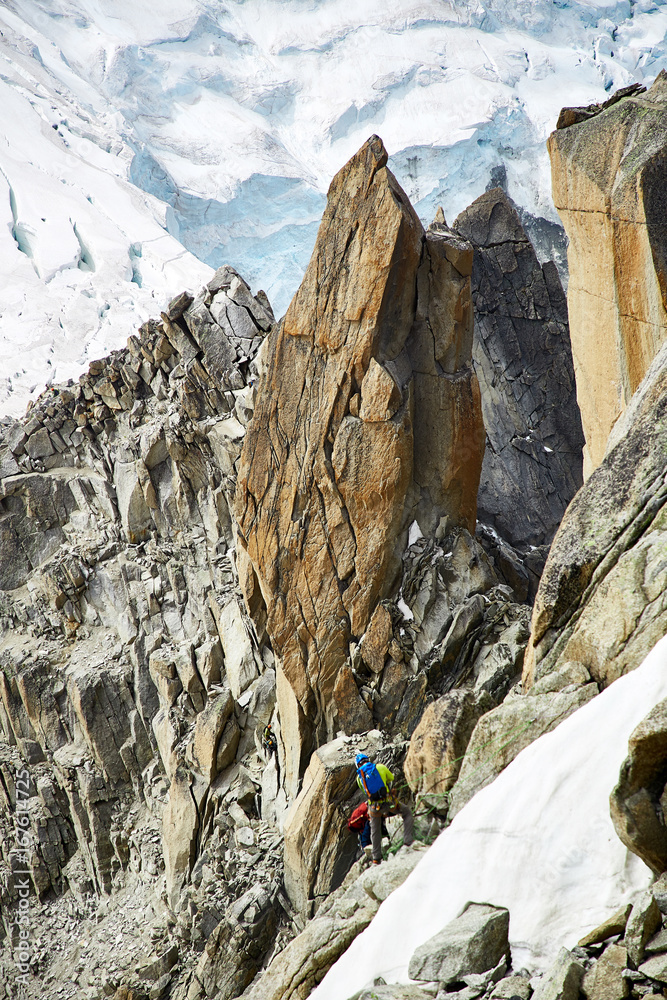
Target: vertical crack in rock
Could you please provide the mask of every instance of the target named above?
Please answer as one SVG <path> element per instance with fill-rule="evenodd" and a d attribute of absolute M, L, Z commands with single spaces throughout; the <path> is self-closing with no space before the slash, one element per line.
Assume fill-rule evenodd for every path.
<path fill-rule="evenodd" d="M 666 278 L 667 236 L 665 189 L 667 178 L 667 73 L 661 72 L 648 92 L 636 91 L 596 109 L 585 109 L 586 117 L 568 113 L 583 109 L 563 109 L 558 128 L 547 141 L 552 165 L 553 197 L 569 239 L 569 273 L 568 302 L 578 397 L 585 435 L 584 472 L 586 478 L 601 463 L 611 428 L 630 400 L 667 335 L 667 282 Z"/>
<path fill-rule="evenodd" d="M 280 659 L 278 698 L 287 754 L 286 789 L 294 795 L 310 750 L 336 733 L 336 712 L 333 692 L 338 672 L 347 659 L 350 639 L 361 635 L 379 598 L 391 589 L 407 527 L 415 517 L 426 531 L 446 516 L 452 524 L 474 529 L 477 491 L 484 439 L 478 384 L 471 365 L 472 313 L 470 298 L 471 247 L 448 230 L 426 234 L 405 194 L 386 167 L 387 155 L 380 139 L 374 135 L 333 179 L 315 249 L 302 283 L 283 321 L 268 338 L 265 371 L 240 460 L 235 509 L 239 527 L 239 569 L 249 608 L 259 586 L 266 606 L 267 628 Z"/>

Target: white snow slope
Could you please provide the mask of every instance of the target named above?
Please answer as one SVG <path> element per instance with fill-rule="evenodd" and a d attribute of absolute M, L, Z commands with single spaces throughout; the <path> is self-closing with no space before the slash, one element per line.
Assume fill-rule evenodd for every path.
<path fill-rule="evenodd" d="M 514 968 L 545 971 L 561 946 L 570 947 L 651 882 L 651 871 L 624 847 L 614 832 L 609 812 L 609 796 L 618 779 L 632 730 L 658 702 L 667 697 L 667 636 L 661 640 L 637 670 L 621 678 L 551 732 L 525 749 L 493 783 L 479 792 L 444 831 L 404 884 L 384 902 L 371 924 L 338 961 L 312 995 L 313 1000 L 345 1000 L 380 975 L 387 982 L 408 982 L 407 969 L 413 951 L 459 914 L 469 900 L 504 906 L 510 910 L 510 941 Z"/>
<path fill-rule="evenodd" d="M 390 164 L 426 223 L 441 202 L 450 220 L 492 182 L 502 182 L 520 207 L 547 222 L 531 228 L 546 254 L 562 237 L 551 201 L 548 163 L 544 143 L 562 105 L 604 99 L 608 92 L 634 81 L 650 82 L 666 61 L 666 0 L 221 0 L 2 0 L 0 11 L 0 269 L 0 411 L 21 413 L 33 386 L 75 375 L 90 358 L 122 343 L 130 330 L 185 286 L 196 287 L 209 272 L 182 248 L 210 266 L 231 262 L 255 287 L 265 287 L 279 315 L 295 290 L 310 254 L 330 178 L 373 131 L 381 135 L 391 155 Z"/>

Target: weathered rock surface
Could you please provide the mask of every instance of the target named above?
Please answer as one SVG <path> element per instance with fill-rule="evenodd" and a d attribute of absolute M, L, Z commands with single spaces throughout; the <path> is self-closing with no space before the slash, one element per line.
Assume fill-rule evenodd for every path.
<path fill-rule="evenodd" d="M 564 116 L 547 142 L 552 164 L 553 198 L 569 239 L 568 256 L 569 272 L 568 307 L 579 403 L 586 440 L 584 473 L 587 478 L 603 459 L 610 430 L 638 387 L 667 334 L 667 301 L 665 207 L 665 138 L 667 127 L 667 76 L 663 70 L 647 93 L 637 90 L 603 106 L 590 117 Z"/>
<path fill-rule="evenodd" d="M 626 904 L 611 917 L 586 935 L 578 943 L 578 947 L 585 947 L 602 943 L 612 937 L 625 934 L 626 938 L 626 948 L 628 945 L 628 935 L 626 931 L 629 916 L 633 908 L 632 904 Z"/>
<path fill-rule="evenodd" d="M 164 922 L 156 940 L 165 942 L 162 952 L 149 947 L 137 965 L 130 936 L 104 954 L 109 974 L 134 963 L 145 980 L 158 979 L 163 990 L 187 972 L 225 911 L 249 889 L 238 874 L 227 879 L 223 903 L 194 906 L 193 896 L 208 862 L 228 851 L 232 858 L 259 850 L 251 817 L 266 763 L 254 735 L 273 715 L 275 700 L 273 654 L 241 609 L 234 571 L 232 525 L 227 498 L 233 495 L 240 444 L 252 411 L 259 349 L 273 321 L 265 298 L 255 298 L 232 268 L 222 268 L 196 298 L 185 293 L 128 341 L 128 348 L 94 363 L 80 381 L 44 393 L 22 421 L 0 422 L 0 774 L 0 853 L 0 916 L 7 931 L 16 902 L 11 815 L 16 799 L 13 774 L 26 764 L 29 770 L 29 847 L 25 857 L 36 891 L 47 900 L 64 891 L 83 908 L 90 893 L 119 894 L 138 882 L 150 923 L 166 916 L 157 881 L 170 904 L 171 926 L 179 929 L 182 969 L 162 968 L 162 956 L 173 952 Z M 238 978 L 227 981 L 212 964 L 201 971 L 219 990 L 238 990 L 251 979 L 276 936 L 276 913 L 272 902 L 264 936 L 252 933 L 252 949 L 238 941 Z M 253 867 L 257 877 L 271 849 L 265 836 Z M 274 877 L 283 867 L 272 858 Z M 188 932 L 178 922 L 185 910 Z M 236 809 L 239 825 L 227 818 Z"/>
<path fill-rule="evenodd" d="M 289 943 L 245 995 L 246 1000 L 304 1000 L 323 977 L 331 966 L 370 922 L 383 900 L 404 881 L 419 861 L 426 848 L 416 844 L 402 849 L 379 867 L 372 866 L 360 876 L 363 862 L 358 863 L 351 869 L 341 887 L 331 894 L 302 932 Z"/>
<path fill-rule="evenodd" d="M 585 970 L 582 962 L 566 949 L 562 947 L 554 964 L 542 978 L 533 995 L 536 1000 L 577 1000 Z"/>
<path fill-rule="evenodd" d="M 449 796 L 449 817 L 453 817 L 479 790 L 489 784 L 524 748 L 545 733 L 555 729 L 557 725 L 598 693 L 597 685 L 590 683 L 577 688 L 556 693 L 538 694 L 533 697 L 517 695 L 509 698 L 496 708 L 481 716 L 474 729 L 460 769 L 459 777 Z"/>
<path fill-rule="evenodd" d="M 411 979 L 441 982 L 446 985 L 455 982 L 460 982 L 464 976 L 482 973 L 494 968 L 509 952 L 508 936 L 510 915 L 508 910 L 484 904 L 469 903 L 461 915 L 447 925 L 436 935 L 417 949 L 410 960 L 408 972 Z"/>
<path fill-rule="evenodd" d="M 622 842 L 637 855 L 657 874 L 662 874 L 667 868 L 667 832 L 662 807 L 667 804 L 665 786 L 667 782 L 667 700 L 656 705 L 629 737 L 628 756 L 622 765 L 619 780 L 610 797 L 610 810 L 615 829 Z"/>
<path fill-rule="evenodd" d="M 266 364 L 251 428 L 243 446 L 235 507 L 245 565 L 241 575 L 249 609 L 264 618 L 291 694 L 278 685 L 280 715 L 295 719 L 288 739 L 287 788 L 294 795 L 309 752 L 335 734 L 337 710 L 333 695 L 337 674 L 347 657 L 351 637 L 362 637 L 378 599 L 388 592 L 398 573 L 398 542 L 414 517 L 429 531 L 443 518 L 473 530 L 483 445 L 483 428 L 477 379 L 472 370 L 471 247 L 443 226 L 426 235 L 406 196 L 386 167 L 387 155 L 380 139 L 373 136 L 333 179 L 311 263 L 281 325 L 268 338 Z M 292 699 L 292 705 L 281 705 L 283 695 Z"/>
<path fill-rule="evenodd" d="M 628 980 L 624 978 L 622 974 L 627 965 L 627 953 L 625 947 L 613 944 L 608 946 L 590 970 L 587 971 L 582 980 L 581 989 L 587 1000 L 622 1000 L 630 994 L 630 988 Z"/>
<path fill-rule="evenodd" d="M 664 484 L 664 470 L 667 466 L 667 351 L 663 348 L 655 359 L 644 382 L 616 426 L 608 454 L 571 503 L 552 544 L 533 608 L 531 635 L 524 664 L 524 684 L 527 688 L 537 679 L 571 661 L 581 662 L 602 687 L 638 666 L 667 628 L 667 578 L 664 567 L 665 529 L 667 490 Z"/>
<path fill-rule="evenodd" d="M 478 498 L 478 520 L 488 524 L 519 553 L 530 577 L 529 590 L 533 597 L 549 546 L 567 505 L 582 484 L 582 449 L 584 441 L 577 401 L 565 296 L 554 263 L 540 264 L 511 201 L 499 187 L 484 193 L 456 219 L 453 227 L 472 243 L 475 251 L 471 283 L 475 317 L 473 359 L 481 390 L 483 416 L 487 437 Z"/>
<path fill-rule="evenodd" d="M 639 899 L 633 904 L 625 931 L 624 941 L 628 957 L 635 967 L 640 964 L 644 956 L 646 945 L 661 925 L 661 913 L 650 889 L 641 895 Z"/>
<path fill-rule="evenodd" d="M 490 700 L 481 704 L 474 692 L 468 689 L 458 689 L 448 693 L 427 707 L 412 737 L 404 766 L 404 773 L 413 792 L 431 795 L 436 794 L 443 795 L 449 791 L 457 779 L 462 759 L 477 721 Z"/>
<path fill-rule="evenodd" d="M 346 824 L 350 809 L 349 805 L 357 790 L 354 758 L 356 753 L 365 752 L 375 759 L 384 742 L 378 731 L 360 742 L 341 737 L 318 749 L 312 756 L 303 780 L 302 788 L 285 818 L 285 888 L 295 909 L 308 916 L 314 902 L 318 903 L 341 884 L 355 857 L 358 844 L 357 837 L 348 830 Z"/>

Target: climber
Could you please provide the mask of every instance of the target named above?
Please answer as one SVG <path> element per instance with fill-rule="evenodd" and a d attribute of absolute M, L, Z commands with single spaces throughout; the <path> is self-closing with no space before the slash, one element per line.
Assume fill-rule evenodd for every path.
<path fill-rule="evenodd" d="M 371 845 L 371 833 L 370 822 L 368 812 L 368 804 L 364 800 L 352 813 L 347 824 L 349 830 L 358 834 L 360 846 L 362 850 Z M 384 836 L 389 836 L 383 817 L 381 835 Z"/>
<path fill-rule="evenodd" d="M 262 746 L 270 759 L 272 754 L 277 754 L 278 745 L 276 737 L 272 730 L 270 724 L 267 724 L 262 735 Z"/>
<path fill-rule="evenodd" d="M 407 846 L 413 843 L 413 829 L 414 823 L 412 813 L 409 807 L 399 802 L 396 793 L 388 787 L 394 782 L 394 776 L 385 765 L 372 763 L 366 754 L 360 753 L 354 758 L 357 769 L 357 783 L 366 793 L 368 801 L 367 805 L 370 825 L 373 864 L 380 864 L 382 859 L 381 846 L 383 817 L 400 813 L 403 820 L 403 842 Z"/>
<path fill-rule="evenodd" d="M 370 823 L 368 812 L 368 806 L 365 800 L 352 813 L 347 823 L 349 830 L 358 834 L 360 847 L 363 849 L 371 844 Z"/>

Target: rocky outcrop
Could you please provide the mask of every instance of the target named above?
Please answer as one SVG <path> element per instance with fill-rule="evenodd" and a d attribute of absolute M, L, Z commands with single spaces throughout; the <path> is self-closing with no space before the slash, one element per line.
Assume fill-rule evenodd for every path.
<path fill-rule="evenodd" d="M 258 351 L 274 320 L 264 296 L 255 297 L 232 268 L 222 268 L 196 298 L 185 292 L 172 301 L 159 321 L 149 321 L 123 350 L 93 364 L 80 382 L 47 390 L 23 420 L 0 423 L 0 632 L 1 916 L 8 931 L 16 902 L 11 814 L 16 806 L 14 774 L 27 767 L 29 831 L 24 861 L 40 896 L 71 890 L 71 897 L 83 901 L 91 891 L 109 895 L 137 882 L 148 899 L 161 878 L 175 927 L 184 911 L 189 925 L 181 940 L 186 974 L 188 949 L 200 950 L 224 914 L 249 888 L 242 879 L 229 879 L 222 904 L 196 908 L 193 903 L 207 851 L 248 855 L 255 847 L 252 817 L 266 762 L 255 742 L 256 731 L 271 719 L 275 704 L 274 656 L 243 610 L 235 579 L 232 524 L 227 498 L 233 495 L 240 446 L 252 411 Z M 220 954 L 231 942 L 240 956 L 237 974 L 216 969 L 213 957 L 201 971 L 201 987 L 236 992 L 250 981 L 287 917 L 276 906 L 269 876 L 260 934 L 247 906 L 232 926 L 218 930 Z M 149 980 L 162 968 L 160 955 L 139 965 Z M 107 957 L 117 969 L 131 938 Z M 179 976 L 168 963 L 158 978 Z M 152 917 L 165 908 L 154 895 Z M 239 825 L 227 820 L 230 809 L 238 811 Z"/>
<path fill-rule="evenodd" d="M 266 623 L 286 683 L 277 684 L 281 718 L 291 718 L 285 781 L 294 795 L 311 751 L 336 733 L 338 706 L 333 692 L 351 640 L 362 637 L 376 604 L 396 582 L 408 525 L 416 519 L 423 531 L 431 531 L 439 522 L 474 529 L 483 433 L 478 384 L 472 369 L 471 245 L 441 225 L 426 234 L 405 195 L 386 166 L 387 154 L 380 140 L 373 136 L 333 179 L 311 263 L 281 325 L 268 337 L 265 375 L 260 386 L 253 423 L 243 445 L 235 505 L 243 563 L 240 577 L 251 613 Z"/>
<path fill-rule="evenodd" d="M 667 396 L 667 353 L 664 347 L 651 366 L 646 378 L 613 432 L 607 456 L 572 502 L 554 539 L 536 598 L 532 616 L 531 637 L 524 664 L 524 684 L 527 688 L 536 680 L 570 660 L 582 663 L 601 686 L 638 666 L 667 628 L 667 579 L 662 568 L 666 493 L 663 480 L 667 459 L 665 439 Z"/>
<path fill-rule="evenodd" d="M 454 229 L 471 242 L 475 251 L 471 282 L 475 317 L 473 361 L 480 384 L 486 443 L 478 499 L 478 517 L 517 552 L 528 577 L 523 595 L 510 563 L 505 578 L 520 596 L 534 595 L 549 547 L 566 507 L 582 483 L 582 449 L 584 441 L 577 401 L 565 296 L 554 263 L 540 264 L 511 201 L 501 188 L 494 188 L 481 196 L 454 222 Z M 503 573 L 502 547 L 495 557 L 496 568 Z"/>
<path fill-rule="evenodd" d="M 305 1000 L 333 964 L 370 922 L 384 900 L 406 879 L 427 849 L 422 845 L 415 844 L 410 847 L 404 847 L 379 867 L 373 866 L 364 870 L 364 862 L 359 862 L 351 868 L 342 885 L 323 902 L 316 915 L 273 961 L 245 995 L 246 1000 Z"/>
<path fill-rule="evenodd" d="M 509 910 L 484 904 L 468 903 L 462 914 L 445 926 L 440 932 L 417 949 L 410 960 L 408 972 L 411 979 L 442 982 L 445 986 L 461 981 L 464 976 L 483 973 L 494 968 L 504 959 L 509 959 L 509 943 L 508 938 L 510 915 Z"/>
<path fill-rule="evenodd" d="M 312 756 L 304 777 L 301 790 L 285 819 L 285 885 L 287 893 L 296 910 L 307 916 L 311 915 L 310 911 L 341 884 L 357 853 L 358 839 L 347 828 L 346 823 L 350 813 L 350 804 L 357 791 L 354 757 L 357 752 L 369 753 L 374 759 L 384 743 L 379 732 L 359 741 L 342 737 L 318 749 Z"/>
<path fill-rule="evenodd" d="M 458 779 L 449 796 L 449 818 L 453 817 L 480 789 L 491 783 L 504 768 L 527 746 L 545 733 L 553 730 L 562 721 L 599 693 L 595 683 L 584 683 L 583 686 L 568 685 L 564 690 L 557 692 L 549 691 L 541 692 L 538 686 L 527 697 L 519 694 L 508 697 L 502 704 L 481 716 L 474 729 L 460 766 Z"/>
<path fill-rule="evenodd" d="M 483 710 L 489 708 L 488 699 L 481 702 L 470 689 L 458 689 L 443 696 L 428 706 L 412 736 L 404 767 L 405 776 L 412 790 L 423 795 L 445 796 L 457 779 L 463 757 L 476 723 Z"/>
<path fill-rule="evenodd" d="M 627 757 L 622 766 L 618 783 L 610 796 L 610 810 L 615 829 L 622 842 L 637 855 L 658 875 L 667 870 L 667 828 L 665 824 L 664 809 L 667 804 L 665 789 L 667 782 L 667 701 L 657 704 L 630 736 Z"/>
<path fill-rule="evenodd" d="M 665 162 L 667 117 L 667 76 L 663 70 L 647 93 L 638 88 L 583 115 L 560 113 L 559 126 L 547 141 L 552 164 L 553 198 L 569 239 L 568 256 L 569 270 L 568 307 L 579 404 L 586 439 L 584 473 L 587 478 L 603 459 L 609 432 L 641 382 L 667 334 L 667 240 L 664 223 Z"/>

